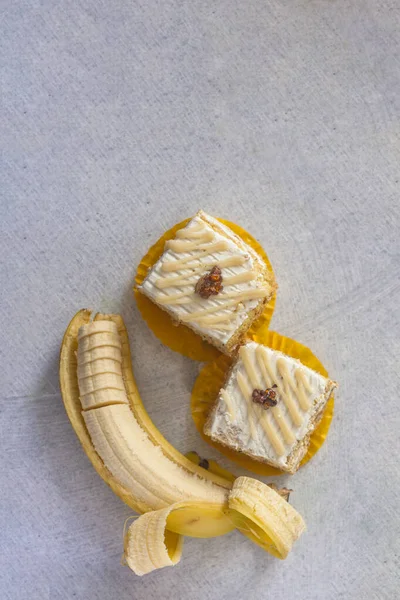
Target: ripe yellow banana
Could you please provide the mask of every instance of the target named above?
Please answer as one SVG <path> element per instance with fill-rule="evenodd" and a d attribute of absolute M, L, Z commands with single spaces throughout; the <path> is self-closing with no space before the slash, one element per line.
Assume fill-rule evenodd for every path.
<path fill-rule="evenodd" d="M 281 559 L 285 559 L 296 539 L 305 531 L 305 524 L 299 513 L 276 491 L 272 488 L 255 479 L 246 477 L 238 477 L 235 481 L 229 496 L 229 509 L 230 515 L 236 526 L 241 532 L 269 553 Z"/>
<path fill-rule="evenodd" d="M 167 442 L 153 424 L 143 406 L 132 374 L 128 337 L 121 317 L 117 315 L 97 315 L 92 322 L 90 311 L 82 310 L 74 317 L 69 326 L 63 340 L 60 362 L 60 380 L 63 399 L 72 424 L 88 455 L 99 474 L 126 503 L 139 513 L 159 510 L 177 502 L 185 501 L 168 525 L 169 529 L 181 534 L 196 537 L 208 537 L 222 535 L 235 528 L 228 515 L 228 496 L 232 483 L 227 480 L 192 463 Z"/>
<path fill-rule="evenodd" d="M 168 517 L 173 510 L 175 505 L 155 511 L 149 512 L 141 516 L 130 525 L 124 540 L 124 558 L 128 566 L 139 576 L 146 574 L 154 570 L 169 566 L 174 566 L 179 562 L 182 554 L 183 537 L 166 529 Z"/>
<path fill-rule="evenodd" d="M 64 403 L 71 422 L 89 458 L 100 475 L 121 498 L 137 512 L 143 513 L 128 530 L 125 546 L 126 561 L 138 575 L 178 562 L 182 551 L 182 535 L 197 537 L 212 537 L 225 534 L 236 527 L 251 539 L 273 555 L 283 559 L 304 529 L 303 519 L 276 491 L 256 480 L 245 477 L 235 478 L 213 461 L 208 461 L 209 470 L 200 466 L 200 458 L 192 452 L 187 459 L 164 439 L 146 413 L 133 378 L 128 337 L 121 317 L 117 315 L 97 315 L 92 322 L 90 311 L 81 310 L 72 320 L 64 336 L 60 360 L 60 382 Z"/>

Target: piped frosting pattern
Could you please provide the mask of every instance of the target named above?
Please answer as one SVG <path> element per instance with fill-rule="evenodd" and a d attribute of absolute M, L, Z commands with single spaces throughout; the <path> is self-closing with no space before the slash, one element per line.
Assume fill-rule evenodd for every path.
<path fill-rule="evenodd" d="M 265 265 L 257 253 L 220 222 L 200 211 L 185 228 L 177 231 L 175 239 L 166 242 L 164 253 L 149 273 L 139 289 L 161 307 L 168 311 L 176 320 L 186 324 L 199 333 L 224 345 L 247 318 L 248 313 L 258 306 L 261 301 L 272 296 L 273 290 L 271 286 L 265 279 Z M 221 269 L 223 287 L 221 292 L 208 298 L 202 298 L 195 290 L 197 281 L 215 266 Z"/>
<path fill-rule="evenodd" d="M 295 445 L 309 433 L 313 416 L 317 413 L 326 402 L 335 386 L 333 382 L 305 366 L 297 360 L 253 341 L 240 348 L 238 359 L 234 366 L 227 382 L 220 392 L 212 418 L 206 425 L 205 432 L 216 441 L 220 441 L 234 449 L 246 452 L 277 467 L 284 467 Z M 252 400 L 252 394 L 255 389 L 266 389 L 274 387 L 278 401 L 276 405 L 266 409 Z"/>

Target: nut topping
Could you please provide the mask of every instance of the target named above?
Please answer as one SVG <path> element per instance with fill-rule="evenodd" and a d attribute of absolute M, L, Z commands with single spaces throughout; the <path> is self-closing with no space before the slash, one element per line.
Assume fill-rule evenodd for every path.
<path fill-rule="evenodd" d="M 216 295 L 223 290 L 221 269 L 218 266 L 214 266 L 210 271 L 201 277 L 196 284 L 195 288 L 195 292 L 203 298 L 207 299 L 212 295 Z"/>
<path fill-rule="evenodd" d="M 258 389 L 254 389 L 252 395 L 252 400 L 266 409 L 276 406 L 278 401 L 276 392 L 274 390 L 277 386 L 273 384 L 272 388 L 268 388 L 265 390 Z"/>

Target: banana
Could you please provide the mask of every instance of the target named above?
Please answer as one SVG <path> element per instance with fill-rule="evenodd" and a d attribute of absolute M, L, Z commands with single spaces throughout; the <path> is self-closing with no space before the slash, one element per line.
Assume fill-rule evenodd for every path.
<path fill-rule="evenodd" d="M 169 566 L 175 566 L 180 560 L 182 553 L 183 538 L 178 534 L 172 532 L 166 529 L 168 517 L 171 512 L 175 510 L 175 505 L 155 511 L 149 512 L 141 516 L 131 524 L 124 538 L 124 558 L 127 565 L 133 570 L 135 574 L 141 576 L 154 570 Z"/>
<path fill-rule="evenodd" d="M 305 524 L 299 513 L 275 490 L 259 481 L 248 477 L 238 477 L 235 481 L 229 496 L 229 510 L 230 516 L 238 529 L 245 535 L 272 555 L 281 559 L 286 558 L 294 543 L 305 529 Z"/>
<path fill-rule="evenodd" d="M 132 374 L 129 344 L 126 330 L 121 317 L 117 315 L 96 315 L 92 322 L 90 311 L 81 310 L 72 320 L 65 334 L 61 350 L 60 365 L 60 382 L 63 399 L 70 420 L 83 446 L 96 469 L 117 495 L 137 512 L 144 513 L 160 510 L 178 502 L 184 501 L 178 510 L 174 512 L 168 524 L 168 528 L 179 534 L 195 537 L 212 537 L 225 534 L 235 527 L 228 515 L 228 494 L 233 483 L 192 463 L 167 442 L 153 424 L 143 406 Z"/>
<path fill-rule="evenodd" d="M 64 336 L 60 359 L 60 385 L 67 414 L 89 458 L 97 471 L 119 497 L 137 512 L 144 513 L 129 529 L 125 546 L 126 561 L 138 575 L 178 562 L 182 551 L 182 535 L 194 537 L 213 537 L 227 533 L 236 527 L 253 541 L 275 556 L 284 559 L 295 541 L 305 528 L 302 518 L 276 491 L 256 480 L 245 477 L 236 478 L 213 461 L 203 461 L 193 452 L 186 458 L 164 439 L 152 422 L 142 404 L 132 373 L 128 337 L 121 317 L 117 315 L 96 315 L 92 322 L 90 311 L 82 310 L 71 321 Z"/>

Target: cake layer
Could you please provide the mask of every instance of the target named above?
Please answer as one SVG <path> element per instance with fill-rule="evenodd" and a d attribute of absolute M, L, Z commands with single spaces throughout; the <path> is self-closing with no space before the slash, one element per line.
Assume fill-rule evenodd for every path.
<path fill-rule="evenodd" d="M 186 227 L 177 232 L 175 239 L 166 242 L 164 253 L 148 274 L 139 290 L 172 316 L 178 322 L 184 323 L 206 339 L 224 351 L 232 349 L 232 339 L 236 342 L 237 332 L 244 333 L 272 295 L 274 290 L 274 280 L 260 256 L 227 227 L 201 210 L 189 223 Z"/>
<path fill-rule="evenodd" d="M 238 357 L 207 421 L 204 430 L 212 439 L 261 461 L 289 472 L 295 472 L 307 450 L 310 434 L 315 427 L 336 384 L 295 359 L 261 344 L 250 342 L 240 348 Z"/>

